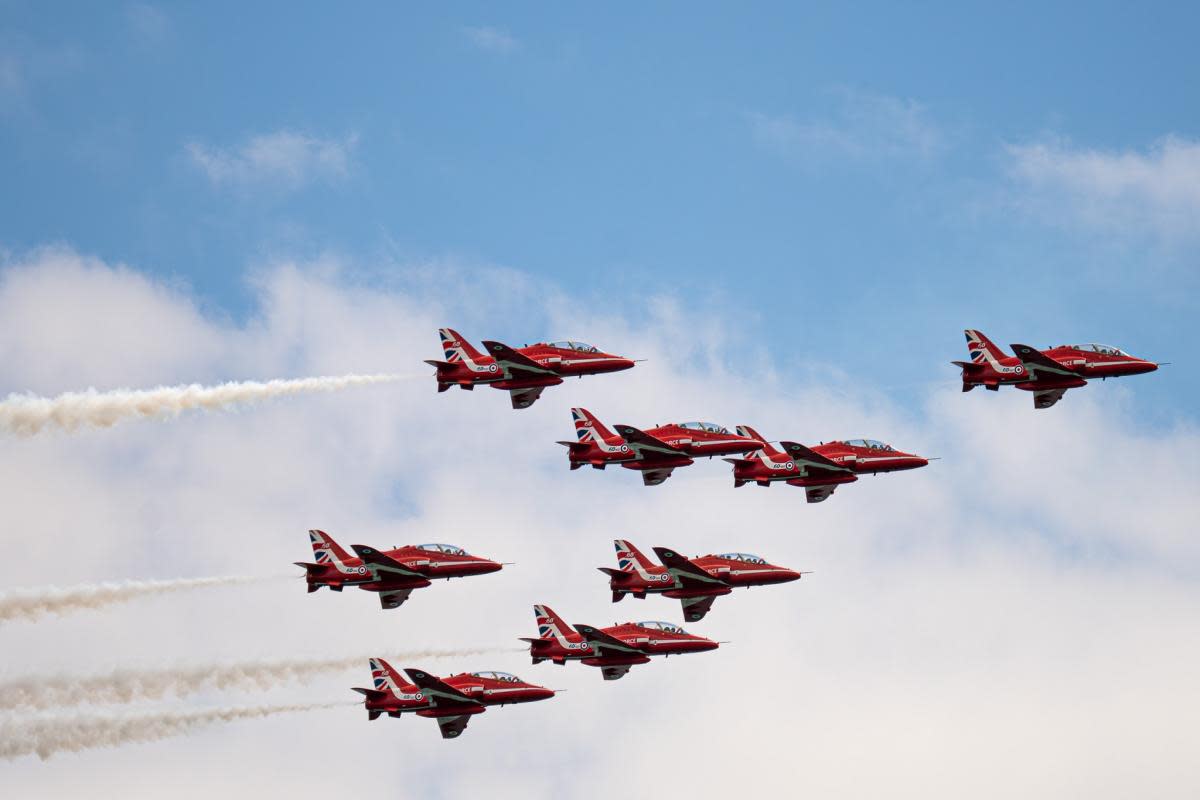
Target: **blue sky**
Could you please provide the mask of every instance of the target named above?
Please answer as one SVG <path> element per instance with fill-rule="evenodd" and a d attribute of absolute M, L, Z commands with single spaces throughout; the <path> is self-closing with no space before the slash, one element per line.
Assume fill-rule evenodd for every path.
<path fill-rule="evenodd" d="M 481 716 L 462 739 L 446 744 L 423 719 L 365 721 L 354 707 L 233 724 L 147 744 L 38 758 L 0 756 L 0 773 L 17 795 L 178 797 L 321 796 L 344 792 L 350 763 L 357 793 L 446 797 L 588 797 L 615 774 L 660 774 L 664 763 L 682 795 L 785 794 L 801 784 L 816 797 L 1187 796 L 1200 779 L 1186 707 L 1196 695 L 1200 449 L 1195 321 L 1200 311 L 1200 10 L 1193 4 L 1059 6 L 670 4 L 608 8 L 543 4 L 373 5 L 0 2 L 0 395 L 370 372 L 403 373 L 395 382 L 95 429 L 6 437 L 0 449 L 5 505 L 0 593 L 34 584 L 250 574 L 261 580 L 0 627 L 0 685 L 115 671 L 480 644 L 487 654 L 413 665 L 439 670 L 502 669 L 568 692 L 550 702 Z M 535 601 L 583 623 L 672 616 L 674 604 L 611 604 L 600 574 L 616 536 L 693 553 L 747 551 L 810 573 L 799 583 L 725 599 L 696 631 L 732 643 L 711 654 L 652 664 L 610 685 L 586 668 L 532 666 L 514 638 L 531 634 Z M 862 479 L 813 506 L 788 487 L 733 489 L 726 463 L 703 460 L 650 490 L 629 470 L 568 470 L 555 439 L 570 437 L 569 407 L 585 405 L 608 421 L 650 425 L 678 416 L 751 424 L 771 438 L 875 437 L 940 460 L 921 470 Z M 501 391 L 436 393 L 421 359 L 436 357 L 436 327 L 452 324 L 473 340 L 583 339 L 648 360 L 631 371 L 553 386 L 534 407 L 515 413 Z M 350 544 L 448 541 L 513 564 L 493 577 L 430 587 L 393 615 L 359 592 L 305 594 L 301 582 L 268 577 L 307 555 L 311 526 Z M 1035 412 L 1027 393 L 958 392 L 963 327 L 980 327 L 1000 344 L 1099 341 L 1175 365 L 1148 376 L 1074 390 L 1051 411 Z M 149 709 L 344 700 L 366 670 L 302 682 L 164 698 Z M 769 703 L 700 703 L 766 666 L 789 681 Z M 0 742 L 25 719 L 27 711 L 0 708 Z M 85 714 L 128 710 L 89 702 Z"/>
<path fill-rule="evenodd" d="M 856 378 L 898 386 L 914 376 L 952 380 L 946 359 L 962 357 L 961 327 L 980 327 L 1002 342 L 1096 340 L 1178 364 L 1195 340 L 1185 323 L 1198 311 L 1195 197 L 1185 198 L 1184 222 L 1165 229 L 1152 219 L 1120 223 L 1145 201 L 1135 186 L 1101 219 L 1083 219 L 1071 208 L 1090 201 L 1021 175 L 1017 148 L 1047 145 L 1063 158 L 1088 152 L 1149 160 L 1164 137 L 1177 136 L 1191 156 L 1200 127 L 1200 76 L 1190 38 L 1200 14 L 1190 3 L 1138 9 L 1111 3 L 1081 13 L 1069 4 L 985 10 L 935 3 L 916 11 L 886 3 L 862 8 L 669 4 L 613 12 L 538 4 L 459 4 L 434 10 L 366 4 L 316 11 L 287 4 L 77 5 L 5 2 L 0 137 L 6 190 L 0 198 L 0 246 L 19 252 L 51 242 L 188 282 L 218 314 L 247 312 L 247 269 L 275 259 L 335 252 L 378 272 L 418 259 L 508 266 L 636 313 L 644 295 L 667 293 L 739 319 L 754 338 L 769 338 L 780 359 L 829 360 Z M 256 137 L 307 136 L 297 174 L 235 175 L 256 165 L 236 158 Z M 1179 368 L 1138 387 L 1168 418 L 1186 409 L 1200 382 Z M 516 340 L 588 333 L 530 330 L 516 322 L 492 334 Z M 234 159 L 220 178 L 206 172 L 197 153 Z"/>

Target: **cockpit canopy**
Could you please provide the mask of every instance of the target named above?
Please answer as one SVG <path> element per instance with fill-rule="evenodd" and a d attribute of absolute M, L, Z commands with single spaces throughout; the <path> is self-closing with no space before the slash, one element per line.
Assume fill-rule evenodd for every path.
<path fill-rule="evenodd" d="M 1066 345 L 1065 347 L 1079 351 L 1090 352 L 1113 356 L 1127 356 L 1127 354 L 1118 348 L 1100 344 L 1093 343 L 1087 344 Z"/>
<path fill-rule="evenodd" d="M 472 676 L 481 678 L 509 683 L 521 683 L 521 680 L 515 676 L 508 673 L 491 671 L 470 672 Z"/>
<path fill-rule="evenodd" d="M 686 633 L 682 627 L 667 622 L 657 621 L 643 621 L 636 623 L 639 627 L 654 629 L 670 633 L 682 634 Z"/>
<path fill-rule="evenodd" d="M 744 553 L 725 553 L 718 556 L 720 558 L 754 564 L 766 564 L 767 562 L 762 558 L 752 554 Z"/>
<path fill-rule="evenodd" d="M 550 347 L 561 349 L 566 349 L 584 353 L 595 353 L 599 352 L 596 347 L 586 343 L 575 341 L 559 341 L 550 343 L 549 344 Z"/>
<path fill-rule="evenodd" d="M 438 552 L 455 555 L 467 555 L 466 551 L 461 548 L 449 544 L 427 543 L 418 545 L 417 546 L 418 549 L 434 552 Z"/>
<path fill-rule="evenodd" d="M 894 451 L 893 447 L 881 441 L 868 439 L 853 439 L 849 440 L 842 440 L 841 444 L 853 447 L 858 447 L 883 451 Z"/>
<path fill-rule="evenodd" d="M 714 423 L 694 421 L 690 422 L 679 423 L 679 427 L 688 429 L 720 434 L 729 434 L 728 429 Z"/>

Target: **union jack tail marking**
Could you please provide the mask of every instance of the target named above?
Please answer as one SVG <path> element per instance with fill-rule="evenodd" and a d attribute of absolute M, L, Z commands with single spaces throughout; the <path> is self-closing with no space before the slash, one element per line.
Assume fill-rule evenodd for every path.
<path fill-rule="evenodd" d="M 337 567 L 339 571 L 346 571 L 346 562 L 350 560 L 351 556 L 325 532 L 315 529 L 309 530 L 310 540 L 316 563 L 323 565 L 332 565 Z"/>
<path fill-rule="evenodd" d="M 539 638 L 547 639 L 552 638 L 563 638 L 570 628 L 552 609 L 544 605 L 535 605 L 534 610 L 538 628 Z"/>
<path fill-rule="evenodd" d="M 388 691 L 395 695 L 399 695 L 402 682 L 396 672 L 387 661 L 381 658 L 369 658 L 373 685 L 377 691 Z"/>
<path fill-rule="evenodd" d="M 619 569 L 626 572 L 638 572 L 644 574 L 645 570 L 655 565 L 628 540 L 613 540 L 617 555 Z"/>
<path fill-rule="evenodd" d="M 571 410 L 578 440 L 582 443 L 589 443 L 598 440 L 607 440 L 612 438 L 613 434 L 592 414 L 585 408 L 572 408 Z"/>
<path fill-rule="evenodd" d="M 980 331 L 967 328 L 964 332 L 967 343 L 967 347 L 970 358 L 975 363 L 982 364 L 990 362 L 994 363 L 1007 357 L 1003 352 Z"/>
<path fill-rule="evenodd" d="M 456 331 L 449 328 L 443 328 L 439 330 L 439 335 L 445 356 L 446 361 L 450 363 L 470 362 L 478 359 L 483 355 L 477 350 Z"/>

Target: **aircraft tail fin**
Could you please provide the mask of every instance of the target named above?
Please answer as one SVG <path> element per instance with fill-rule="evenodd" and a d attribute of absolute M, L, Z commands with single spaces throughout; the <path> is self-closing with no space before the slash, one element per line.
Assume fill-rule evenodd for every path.
<path fill-rule="evenodd" d="M 619 570 L 623 572 L 634 572 L 637 567 L 648 569 L 658 566 L 627 540 L 616 539 L 613 544 L 616 550 Z"/>
<path fill-rule="evenodd" d="M 752 457 L 764 453 L 767 455 L 774 456 L 782 455 L 782 451 L 769 442 L 754 429 L 747 425 L 738 425 L 735 429 L 737 435 L 763 442 L 764 446 L 759 450 L 749 455 Z"/>
<path fill-rule="evenodd" d="M 480 359 L 483 355 L 457 332 L 449 328 L 440 328 L 439 333 L 440 339 L 447 362 L 453 364 L 466 360 L 473 361 Z"/>
<path fill-rule="evenodd" d="M 590 443 L 596 439 L 607 440 L 613 438 L 613 433 L 590 412 L 583 408 L 571 408 L 577 438 L 580 443 Z"/>
<path fill-rule="evenodd" d="M 967 343 L 967 348 L 971 361 L 977 364 L 994 363 L 1002 359 L 1009 357 L 981 331 L 967 328 L 964 332 Z"/>
<path fill-rule="evenodd" d="M 346 563 L 353 557 L 325 532 L 317 529 L 311 529 L 308 531 L 316 563 L 323 566 L 334 565 L 341 571 Z"/>
<path fill-rule="evenodd" d="M 536 621 L 538 626 L 538 635 L 542 640 L 559 636 L 565 637 L 575 631 L 567 624 L 547 605 L 535 605 L 534 608 Z"/>
<path fill-rule="evenodd" d="M 385 695 L 389 693 L 396 695 L 400 695 L 400 687 L 406 683 L 395 669 L 383 658 L 371 657 L 369 661 L 373 683 L 375 690 Z"/>

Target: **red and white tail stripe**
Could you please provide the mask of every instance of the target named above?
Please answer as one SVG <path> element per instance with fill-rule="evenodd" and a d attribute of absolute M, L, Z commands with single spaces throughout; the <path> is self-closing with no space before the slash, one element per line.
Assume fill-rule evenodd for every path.
<path fill-rule="evenodd" d="M 320 565 L 333 565 L 340 573 L 349 573 L 352 569 L 346 564 L 353 558 L 342 547 L 327 534 L 321 530 L 311 529 L 309 533 L 315 560 Z"/>

